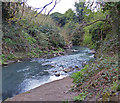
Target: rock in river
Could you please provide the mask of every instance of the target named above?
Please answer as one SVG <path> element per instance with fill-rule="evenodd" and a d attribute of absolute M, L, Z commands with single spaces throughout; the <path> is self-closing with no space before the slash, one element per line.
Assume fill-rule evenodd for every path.
<path fill-rule="evenodd" d="M 97 52 L 93 49 L 89 51 L 91 52 L 89 53 L 95 54 Z"/>
<path fill-rule="evenodd" d="M 55 76 L 60 76 L 60 73 L 55 73 Z"/>
<path fill-rule="evenodd" d="M 66 73 L 71 72 L 75 69 L 71 67 L 69 68 L 65 68 L 63 71 Z"/>

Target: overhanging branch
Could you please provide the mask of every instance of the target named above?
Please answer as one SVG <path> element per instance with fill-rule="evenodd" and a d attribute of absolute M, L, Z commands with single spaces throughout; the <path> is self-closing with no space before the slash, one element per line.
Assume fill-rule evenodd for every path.
<path fill-rule="evenodd" d="M 57 2 L 58 4 L 61 0 L 59 0 L 59 2 L 56 1 L 58 0 L 55 0 L 55 3 L 53 7 L 48 13 L 47 15 L 49 15 L 52 10 L 54 9 L 57 4 Z"/>
<path fill-rule="evenodd" d="M 107 22 L 107 20 L 105 19 L 99 19 L 95 21 L 87 24 L 84 24 L 84 23 L 79 26 L 82 27 L 83 27 L 91 25 L 99 21 L 103 21 Z"/>
<path fill-rule="evenodd" d="M 42 9 L 35 17 L 36 17 L 40 14 L 41 14 L 44 9 L 49 5 L 53 3 L 53 0 L 51 2 L 45 5 Z"/>

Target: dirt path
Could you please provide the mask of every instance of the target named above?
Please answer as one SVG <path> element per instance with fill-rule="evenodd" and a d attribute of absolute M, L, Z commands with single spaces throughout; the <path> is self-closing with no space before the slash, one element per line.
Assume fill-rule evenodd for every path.
<path fill-rule="evenodd" d="M 42 85 L 41 86 L 36 88 L 24 93 L 18 95 L 14 97 L 7 100 L 8 101 L 59 101 L 68 100 L 72 100 L 73 97 L 78 95 L 78 93 L 74 92 L 70 92 L 70 90 L 73 85 L 72 80 L 73 82 L 73 79 L 69 77 L 66 77 L 66 78 L 59 80 L 55 81 Z"/>

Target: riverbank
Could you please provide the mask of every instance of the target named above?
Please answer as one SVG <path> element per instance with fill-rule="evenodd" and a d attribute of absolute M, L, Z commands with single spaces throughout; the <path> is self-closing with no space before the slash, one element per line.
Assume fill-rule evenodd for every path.
<path fill-rule="evenodd" d="M 59 80 L 53 81 L 49 83 L 44 84 L 36 88 L 26 92 L 13 97 L 6 100 L 4 101 L 12 101 L 10 102 L 15 101 L 49 101 L 47 102 L 52 101 L 75 101 L 75 97 L 79 97 L 77 96 L 81 94 L 81 91 L 85 90 L 84 89 L 84 87 L 88 86 L 90 85 L 87 85 L 85 86 L 86 82 L 83 83 L 83 84 L 79 90 L 75 90 L 75 86 L 73 82 L 74 78 L 73 80 L 71 77 L 66 77 L 64 78 Z M 115 102 L 120 101 L 120 93 L 119 91 L 113 92 L 112 91 L 112 96 L 109 94 L 105 94 L 107 95 L 102 96 L 103 95 L 103 91 L 99 91 L 102 93 L 100 94 L 99 95 L 101 96 L 103 102 L 104 101 L 103 99 L 107 98 L 110 95 L 113 102 Z M 98 97 L 96 96 L 98 96 L 98 92 L 94 92 L 96 93 L 93 95 L 89 94 L 91 93 L 86 93 L 88 94 L 86 98 L 85 97 L 84 101 L 98 101 Z M 102 71 L 100 72 L 94 76 L 90 78 L 88 82 L 86 83 L 89 84 L 90 81 L 94 81 L 92 79 L 94 78 L 95 79 L 103 72 L 105 71 Z M 110 86 L 106 86 L 102 87 L 104 90 L 108 88 L 110 88 Z M 91 91 L 90 87 L 88 90 L 92 93 L 93 93 L 93 90 Z M 80 98 L 82 98 L 84 94 L 82 94 Z M 95 90 L 96 90 L 96 86 L 94 89 Z"/>
<path fill-rule="evenodd" d="M 18 62 L 21 62 L 27 60 L 29 60 L 33 58 L 50 58 L 58 56 L 65 55 L 66 54 L 66 50 L 64 49 L 59 50 L 55 49 L 57 50 L 51 50 L 49 54 L 48 50 L 47 52 L 42 54 L 41 56 L 37 57 L 32 55 L 28 55 L 28 53 L 15 53 L 15 54 L 10 57 L 12 58 L 7 59 L 9 58 L 5 58 L 5 61 L 3 56 L 2 58 L 2 61 L 0 61 L 0 67 L 1 65 L 4 66 L 8 66 L 6 65 Z M 52 52 L 52 53 L 51 54 L 51 52 Z M 8 56 L 7 55 L 7 57 L 8 57 Z"/>
<path fill-rule="evenodd" d="M 79 92 L 72 92 L 71 90 L 74 84 L 73 83 L 73 79 L 69 77 L 68 77 L 58 80 L 48 83 L 45 84 L 38 87 L 27 92 L 23 93 L 11 98 L 10 98 L 5 101 L 65 101 L 67 100 L 72 101 L 73 98 L 79 94 Z"/>
<path fill-rule="evenodd" d="M 32 55 L 28 55 L 28 53 L 16 53 L 13 55 L 11 55 L 10 58 L 8 54 L 7 57 L 9 58 L 5 58 L 5 61 L 3 56 L 2 58 L 2 61 L 0 61 L 0 67 L 1 65 L 4 66 L 8 66 L 6 65 L 18 62 L 21 62 L 27 60 L 29 60 L 33 58 L 51 58 L 64 55 L 68 53 L 69 52 L 76 52 L 76 50 L 74 49 L 71 48 L 73 47 L 67 47 L 63 49 L 62 48 L 57 50 L 57 49 L 54 48 L 52 51 L 51 49 L 49 53 L 47 50 L 47 52 L 42 54 L 41 56 L 37 57 Z M 96 52 L 93 48 L 92 50 L 91 48 L 90 53 L 95 54 Z"/>

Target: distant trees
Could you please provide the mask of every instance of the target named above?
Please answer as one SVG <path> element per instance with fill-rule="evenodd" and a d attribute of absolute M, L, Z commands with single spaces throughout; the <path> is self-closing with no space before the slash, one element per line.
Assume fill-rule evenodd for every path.
<path fill-rule="evenodd" d="M 74 11 L 71 9 L 69 9 L 63 14 L 56 12 L 51 14 L 52 19 L 56 21 L 58 23 L 62 25 L 60 26 L 63 26 L 68 23 L 70 22 L 77 23 L 82 23 L 84 19 L 84 12 L 85 6 L 85 2 L 75 2 L 75 11 Z"/>
<path fill-rule="evenodd" d="M 85 3 L 81 2 L 77 3 L 76 1 L 75 4 L 75 11 L 71 10 L 73 9 L 69 9 L 63 14 L 57 12 L 52 14 L 51 15 L 52 19 L 58 24 L 62 27 L 63 27 L 68 31 L 69 37 L 70 37 L 73 44 L 75 45 L 79 45 L 80 43 L 81 42 L 82 42 L 84 32 L 83 29 L 79 29 L 79 27 L 78 27 L 80 23 L 82 23 L 84 19 L 84 15 Z"/>
<path fill-rule="evenodd" d="M 70 20 L 71 21 L 75 22 L 76 16 L 73 10 L 71 9 L 70 9 L 66 11 L 64 15 L 64 17 L 66 18 L 66 22 L 67 24 Z"/>
<path fill-rule="evenodd" d="M 65 24 L 70 22 L 71 20 L 72 22 L 76 21 L 75 18 L 76 20 L 76 16 L 73 10 L 71 9 L 68 10 L 63 14 L 56 12 L 51 14 L 52 19 L 57 22 L 58 25 L 59 23 L 62 28 Z"/>
<path fill-rule="evenodd" d="M 79 23 L 83 23 L 82 22 L 84 18 L 84 12 L 85 6 L 85 2 L 77 2 L 79 3 L 75 2 L 75 6 L 76 16 L 77 18 Z"/>
<path fill-rule="evenodd" d="M 60 12 L 54 12 L 56 13 L 52 13 L 51 16 L 54 21 L 60 26 L 61 26 L 61 27 L 65 25 L 66 21 L 66 19 L 64 15 L 65 14 L 58 13 Z"/>

